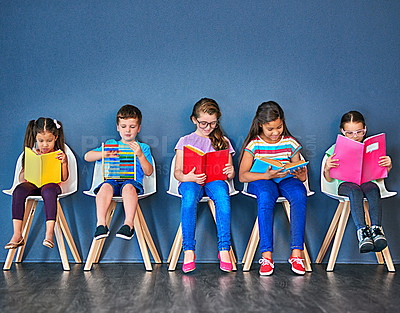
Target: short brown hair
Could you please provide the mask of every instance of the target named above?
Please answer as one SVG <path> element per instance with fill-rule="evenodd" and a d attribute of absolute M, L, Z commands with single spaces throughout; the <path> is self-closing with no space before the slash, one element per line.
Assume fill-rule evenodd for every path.
<path fill-rule="evenodd" d="M 119 124 L 119 120 L 122 119 L 126 119 L 133 118 L 138 120 L 139 125 L 141 125 L 142 116 L 141 112 L 137 107 L 133 105 L 128 104 L 123 106 L 122 106 L 117 113 L 117 116 L 116 121 L 118 126 Z"/>

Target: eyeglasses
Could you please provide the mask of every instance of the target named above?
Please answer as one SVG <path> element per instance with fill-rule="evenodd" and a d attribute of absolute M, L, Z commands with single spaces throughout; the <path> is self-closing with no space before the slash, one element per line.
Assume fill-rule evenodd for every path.
<path fill-rule="evenodd" d="M 217 127 L 219 122 L 218 120 L 216 121 L 208 122 L 204 121 L 200 121 L 196 119 L 197 123 L 198 123 L 200 128 L 203 129 L 207 128 L 209 126 L 213 129 Z"/>
<path fill-rule="evenodd" d="M 363 129 L 354 131 L 344 131 L 343 129 L 341 130 L 343 134 L 347 137 L 352 138 L 356 136 L 357 137 L 363 137 L 366 133 L 366 128 Z"/>

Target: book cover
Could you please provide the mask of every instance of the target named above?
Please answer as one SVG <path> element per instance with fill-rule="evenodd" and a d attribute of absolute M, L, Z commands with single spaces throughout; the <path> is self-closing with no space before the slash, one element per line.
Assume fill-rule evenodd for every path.
<path fill-rule="evenodd" d="M 24 178 L 28 181 L 34 184 L 38 187 L 42 186 L 49 183 L 61 183 L 61 161 L 55 157 L 57 157 L 58 151 L 53 152 L 39 155 L 31 149 L 25 146 L 25 148 Z"/>
<path fill-rule="evenodd" d="M 183 147 L 183 173 L 188 174 L 195 166 L 195 174 L 200 174 L 205 173 L 207 176 L 206 183 L 216 180 L 226 180 L 227 176 L 222 172 L 226 165 L 229 161 L 229 151 L 228 149 L 216 151 L 205 153 L 199 149 L 192 146 L 188 145 Z"/>
<path fill-rule="evenodd" d="M 255 160 L 250 171 L 250 172 L 259 173 L 265 173 L 271 165 L 271 170 L 280 170 L 278 169 L 284 168 L 283 172 L 287 172 L 287 176 L 280 178 L 275 178 L 272 180 L 278 183 L 282 180 L 293 176 L 291 172 L 300 168 L 307 165 L 310 162 L 302 160 L 297 162 L 296 162 L 284 164 L 281 162 L 277 160 L 265 158 L 260 158 L 262 159 L 255 159 Z"/>
<path fill-rule="evenodd" d="M 363 143 L 358 142 L 338 134 L 334 151 L 336 154 L 334 158 L 339 160 L 339 167 L 330 169 L 330 175 L 332 178 L 355 183 L 359 185 L 366 182 L 381 178 L 387 177 L 387 168 L 379 166 L 379 158 L 386 155 L 386 145 L 385 134 L 383 133 L 365 139 Z"/>

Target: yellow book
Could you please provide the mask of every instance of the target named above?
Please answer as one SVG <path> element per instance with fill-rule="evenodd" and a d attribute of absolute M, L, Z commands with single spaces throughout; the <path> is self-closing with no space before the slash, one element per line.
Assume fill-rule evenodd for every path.
<path fill-rule="evenodd" d="M 53 152 L 45 154 L 39 155 L 31 149 L 25 146 L 25 152 L 24 175 L 25 179 L 39 187 L 49 183 L 61 183 L 61 161 L 56 158 L 58 151 Z"/>

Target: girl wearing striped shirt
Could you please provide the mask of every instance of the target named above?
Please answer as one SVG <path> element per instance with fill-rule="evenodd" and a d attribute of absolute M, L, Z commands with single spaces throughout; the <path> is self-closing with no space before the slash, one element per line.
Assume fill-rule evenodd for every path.
<path fill-rule="evenodd" d="M 278 160 L 285 164 L 291 162 L 300 161 L 300 152 L 301 146 L 288 130 L 286 124 L 283 110 L 276 102 L 270 101 L 261 104 L 258 108 L 249 131 L 242 148 L 240 157 L 239 180 L 248 183 L 248 192 L 256 195 L 258 206 L 258 218 L 260 238 L 260 248 L 262 256 L 259 262 L 261 264 L 260 275 L 269 275 L 273 274 L 274 264 L 272 259 L 273 245 L 273 212 L 276 201 L 279 196 L 283 196 L 289 201 L 291 208 L 290 212 L 291 230 L 291 248 L 292 252 L 289 261 L 292 267 L 292 271 L 303 276 L 305 272 L 302 254 L 304 244 L 304 237 L 307 197 L 305 188 L 303 184 L 307 177 L 307 170 L 305 166 L 296 171 L 292 171 L 293 176 L 286 177 L 289 173 L 282 169 L 272 170 L 271 165 L 265 173 L 254 173 L 250 171 L 255 159 L 266 158 Z M 276 183 L 273 178 L 285 178 Z"/>

